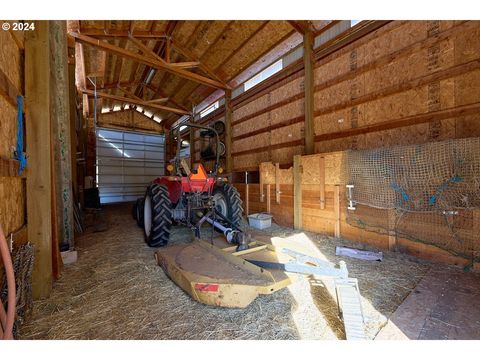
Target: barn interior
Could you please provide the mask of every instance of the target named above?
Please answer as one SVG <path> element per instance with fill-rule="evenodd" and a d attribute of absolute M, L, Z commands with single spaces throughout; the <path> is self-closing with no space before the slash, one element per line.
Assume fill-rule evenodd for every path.
<path fill-rule="evenodd" d="M 435 340 L 480 339 L 480 271 L 480 22 L 475 20 L 73 20 L 7 21 L 0 34 L 0 219 L 1 232 L 0 289 L 0 337 L 28 340 L 93 339 L 281 340 L 298 339 Z"/>

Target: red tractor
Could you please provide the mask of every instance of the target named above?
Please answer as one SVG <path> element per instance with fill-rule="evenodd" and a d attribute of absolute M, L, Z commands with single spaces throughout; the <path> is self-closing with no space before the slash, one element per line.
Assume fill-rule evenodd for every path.
<path fill-rule="evenodd" d="M 139 198 L 134 206 L 134 215 L 139 226 L 143 227 L 146 243 L 152 247 L 166 246 L 169 240 L 172 223 L 180 223 L 194 230 L 196 236 L 200 238 L 201 226 L 206 222 L 225 235 L 229 243 L 238 244 L 237 250 L 242 250 L 248 248 L 247 240 L 241 228 L 243 210 L 240 195 L 234 186 L 228 183 L 226 179 L 218 176 L 222 171 L 219 165 L 220 146 L 218 132 L 213 128 L 185 122 L 182 126 L 204 129 L 214 135 L 216 142 L 216 158 L 213 170 L 208 173 L 201 163 L 195 171 L 191 170 L 185 160 L 180 158 L 180 153 L 182 141 L 179 126 L 176 131 L 177 149 L 176 155 L 167 168 L 171 171 L 171 175 L 157 178 L 148 186 L 144 198 Z"/>

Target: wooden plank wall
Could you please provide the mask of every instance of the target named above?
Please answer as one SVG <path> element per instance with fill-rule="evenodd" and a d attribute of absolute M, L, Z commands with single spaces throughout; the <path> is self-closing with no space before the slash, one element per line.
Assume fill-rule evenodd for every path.
<path fill-rule="evenodd" d="M 26 224 L 25 209 L 26 205 L 25 188 L 25 178 L 18 176 L 18 162 L 14 160 L 12 148 L 16 148 L 17 130 L 17 113 L 16 96 L 24 94 L 24 81 L 23 74 L 24 60 L 23 53 L 24 41 L 22 32 L 0 31 L 0 38 L 0 151 L 0 223 L 6 235 L 17 232 Z"/>
<path fill-rule="evenodd" d="M 480 94 L 477 90 L 480 86 L 480 21 L 435 21 L 393 21 L 325 57 L 317 59 L 314 72 L 315 102 L 315 149 L 317 153 L 350 149 L 362 149 L 401 144 L 409 144 L 480 135 L 480 129 L 476 123 L 480 117 Z M 304 115 L 303 78 L 303 63 L 296 62 L 265 82 L 234 99 L 233 128 L 233 143 L 232 150 L 234 171 L 256 171 L 260 162 L 269 161 L 292 165 L 294 155 L 303 154 L 303 119 Z"/>

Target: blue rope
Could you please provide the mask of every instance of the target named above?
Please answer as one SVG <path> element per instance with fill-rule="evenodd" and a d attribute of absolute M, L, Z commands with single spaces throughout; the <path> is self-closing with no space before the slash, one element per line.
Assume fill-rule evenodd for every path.
<path fill-rule="evenodd" d="M 447 189 L 451 182 L 452 183 L 458 183 L 464 180 L 462 178 L 458 176 L 454 176 L 446 181 L 438 187 L 436 193 L 429 198 L 429 205 L 435 205 L 438 199 L 443 192 L 443 191 Z"/>
<path fill-rule="evenodd" d="M 17 131 L 17 145 L 15 155 L 15 159 L 19 161 L 19 175 L 22 174 L 27 164 L 27 160 L 24 152 L 23 151 L 23 141 L 24 143 L 23 134 L 23 100 L 22 96 L 17 96 L 17 103 L 18 109 L 17 118 L 18 122 Z"/>

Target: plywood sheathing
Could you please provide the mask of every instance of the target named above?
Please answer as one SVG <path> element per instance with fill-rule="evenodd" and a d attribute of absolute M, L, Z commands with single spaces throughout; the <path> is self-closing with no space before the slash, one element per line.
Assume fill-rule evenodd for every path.
<path fill-rule="evenodd" d="M 0 222 L 4 231 L 7 235 L 20 229 L 25 223 L 25 180 L 19 177 L 0 177 L 0 199 L 2 199 L 0 206 Z M 17 42 L 14 38 L 15 35 L 8 31 L 0 31 L 0 42 L 2 50 L 0 53 L 0 71 L 5 75 L 8 80 L 18 91 L 18 95 L 22 95 L 23 89 L 23 63 L 22 50 L 24 43 L 23 35 L 17 35 Z M 4 95 L 0 94 L 0 158 L 7 159 L 12 159 L 13 155 L 13 150 L 16 146 L 17 140 L 17 109 Z"/>
<path fill-rule="evenodd" d="M 163 132 L 163 129 L 161 125 L 153 120 L 135 110 L 125 110 L 123 111 L 117 111 L 104 113 L 99 115 L 98 120 L 98 125 L 102 127 L 121 127 L 126 129 L 137 130 L 146 130 L 159 132 Z"/>
<path fill-rule="evenodd" d="M 0 222 L 6 235 L 9 234 L 19 229 L 24 225 L 25 219 L 25 188 L 23 179 L 16 177 L 0 177 L 0 197 L 2 200 L 0 208 Z"/>
<path fill-rule="evenodd" d="M 476 122 L 480 120 L 480 115 L 459 113 L 450 118 L 377 131 L 365 134 L 328 139 L 328 134 L 379 124 L 440 110 L 453 109 L 462 105 L 480 103 L 477 89 L 480 85 L 480 72 L 478 62 L 480 58 L 480 23 L 476 21 L 394 21 L 317 62 L 315 72 L 315 135 L 324 137 L 315 144 L 316 152 L 322 152 L 416 143 L 478 135 L 480 130 Z M 280 122 L 286 118 L 294 119 L 295 114 L 287 112 L 284 106 L 261 113 L 273 104 L 272 93 L 267 93 L 243 103 L 234 110 L 234 119 L 239 122 L 234 126 L 234 136 L 257 132 L 251 139 L 251 146 L 261 147 L 271 144 L 271 133 L 258 133 L 262 129 L 274 123 L 276 118 Z M 240 154 L 233 160 L 239 170 L 258 166 L 255 162 L 259 157 L 274 161 L 271 157 L 272 151 L 261 154 Z M 295 92 L 294 87 L 278 87 L 278 92 L 289 93 L 292 98 Z M 291 102 L 288 106 L 302 106 L 303 99 Z M 292 145 L 287 145 L 277 152 L 291 151 Z M 250 141 L 246 139 L 238 144 L 245 149 Z M 302 153 L 302 148 L 298 147 L 293 155 Z M 301 86 L 303 77 L 296 80 Z M 288 124 L 287 128 L 296 128 Z M 288 143 L 286 137 L 283 142 Z"/>

